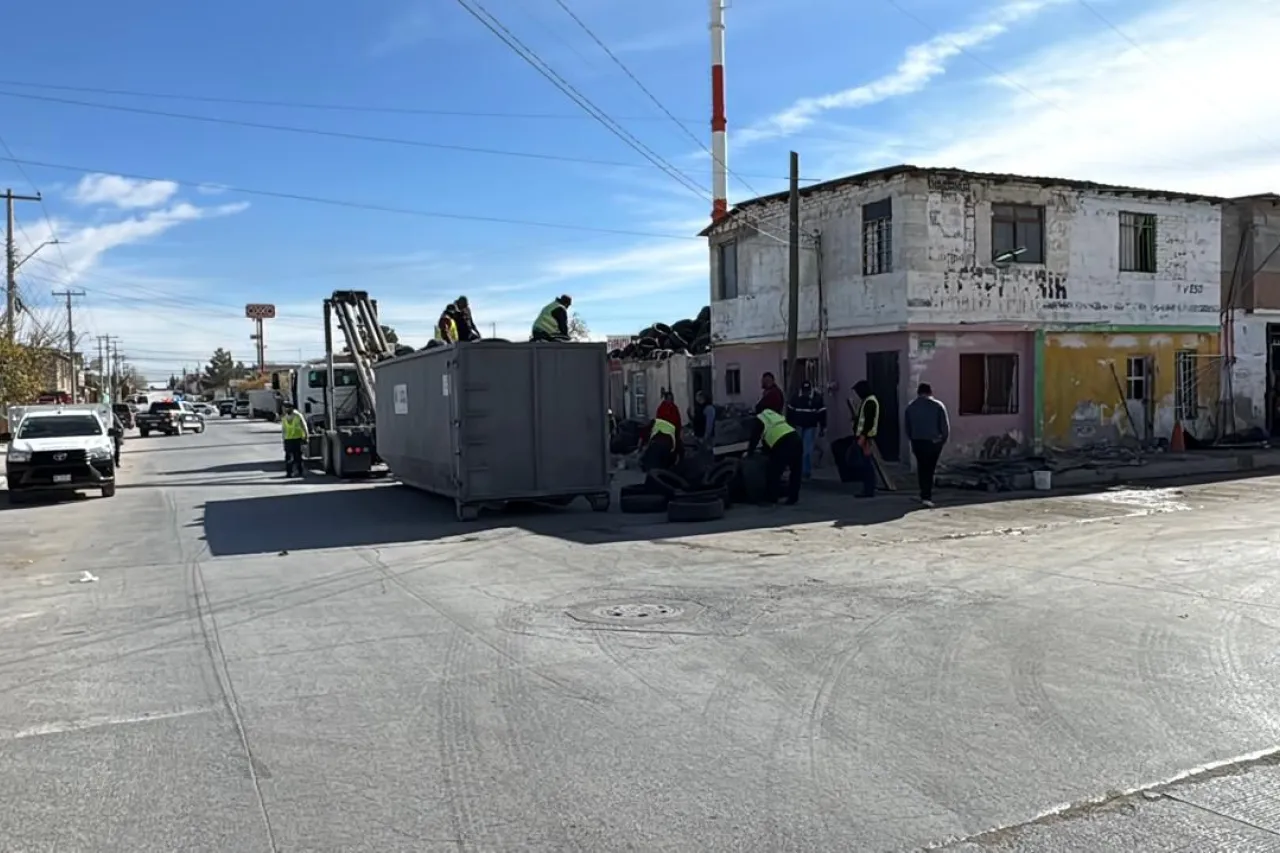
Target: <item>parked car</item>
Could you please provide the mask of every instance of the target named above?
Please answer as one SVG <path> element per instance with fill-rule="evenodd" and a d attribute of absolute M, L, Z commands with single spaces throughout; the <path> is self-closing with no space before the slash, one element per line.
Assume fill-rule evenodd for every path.
<path fill-rule="evenodd" d="M 235 400 L 232 412 L 232 418 L 243 417 L 248 418 L 251 414 L 250 404 L 247 398 Z"/>
<path fill-rule="evenodd" d="M 126 429 L 134 429 L 136 426 L 136 408 L 128 403 L 117 403 L 112 405 L 112 411 L 121 422 Z"/>
<path fill-rule="evenodd" d="M 235 401 L 230 398 L 217 400 L 217 405 L 218 415 L 221 417 L 233 416 Z"/>
<path fill-rule="evenodd" d="M 206 424 L 204 416 L 198 411 L 197 406 L 198 405 L 183 401 L 181 404 L 182 416 L 182 426 L 184 430 L 199 433 L 204 433 Z"/>
<path fill-rule="evenodd" d="M 206 418 L 210 417 L 214 417 L 218 415 L 217 410 L 210 404 L 201 402 L 192 404 L 192 406 L 196 413 Z"/>

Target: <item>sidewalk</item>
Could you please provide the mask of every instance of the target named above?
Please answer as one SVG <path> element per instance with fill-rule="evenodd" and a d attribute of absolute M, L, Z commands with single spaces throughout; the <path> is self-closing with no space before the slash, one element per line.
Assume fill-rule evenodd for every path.
<path fill-rule="evenodd" d="M 959 468 L 955 471 L 940 470 L 937 477 L 938 489 L 998 492 L 1028 491 L 1034 488 L 1033 471 L 1046 468 L 1053 471 L 1051 494 L 1054 490 L 1083 488 L 1175 478 L 1256 473 L 1271 470 L 1280 475 L 1280 448 L 1248 448 L 1198 451 L 1194 453 L 1157 453 L 1129 462 L 1105 459 L 1094 462 L 1082 462 L 1055 471 L 1053 462 L 1042 465 L 1039 460 L 993 460 Z M 857 486 L 841 483 L 833 465 L 815 470 L 810 484 L 817 488 L 840 491 L 852 491 Z M 905 464 L 886 464 L 886 472 L 901 491 L 915 493 L 915 475 Z M 986 476 L 974 475 L 975 468 L 986 469 Z"/>

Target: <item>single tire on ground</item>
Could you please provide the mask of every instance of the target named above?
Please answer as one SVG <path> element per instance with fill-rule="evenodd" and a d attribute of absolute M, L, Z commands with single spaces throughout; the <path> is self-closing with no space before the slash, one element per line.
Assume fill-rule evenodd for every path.
<path fill-rule="evenodd" d="M 709 489 L 716 489 L 727 488 L 737 475 L 740 462 L 735 459 L 728 459 L 717 463 L 703 473 L 699 480 L 699 484 Z"/>
<path fill-rule="evenodd" d="M 113 482 L 103 486 L 101 492 L 101 497 L 106 498 L 114 497 L 116 493 L 116 484 Z"/>
<path fill-rule="evenodd" d="M 631 514 L 644 514 L 659 513 L 668 509 L 669 497 L 664 494 L 649 492 L 639 492 L 641 493 L 623 494 L 620 497 L 619 507 L 621 512 Z"/>
<path fill-rule="evenodd" d="M 718 520 L 725 516 L 725 509 L 724 502 L 717 496 L 688 495 L 672 499 L 667 506 L 668 522 L 696 522 Z"/>
<path fill-rule="evenodd" d="M 681 476 L 671 471 L 660 469 L 649 471 L 646 484 L 653 491 L 660 491 L 670 495 L 681 492 L 688 492 L 691 487 L 689 482 Z"/>

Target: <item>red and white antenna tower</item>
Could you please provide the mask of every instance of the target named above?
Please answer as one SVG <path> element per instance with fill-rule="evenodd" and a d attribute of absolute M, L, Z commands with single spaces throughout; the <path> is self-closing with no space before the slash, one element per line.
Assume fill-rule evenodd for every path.
<path fill-rule="evenodd" d="M 724 77 L 724 13 L 726 0 L 710 0 L 711 78 L 712 110 L 711 122 L 712 138 L 712 179 L 713 199 L 712 222 L 718 221 L 728 214 L 728 177 Z"/>

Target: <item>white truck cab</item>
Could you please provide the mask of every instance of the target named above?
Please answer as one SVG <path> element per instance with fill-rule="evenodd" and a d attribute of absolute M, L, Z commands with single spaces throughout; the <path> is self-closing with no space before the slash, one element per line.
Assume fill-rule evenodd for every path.
<path fill-rule="evenodd" d="M 106 498 L 115 494 L 114 444 L 116 432 L 110 406 L 97 404 L 65 405 L 11 406 L 8 411 L 9 433 L 0 435 L 0 442 L 9 443 L 5 458 L 10 503 L 20 503 L 30 494 L 97 490 Z"/>

